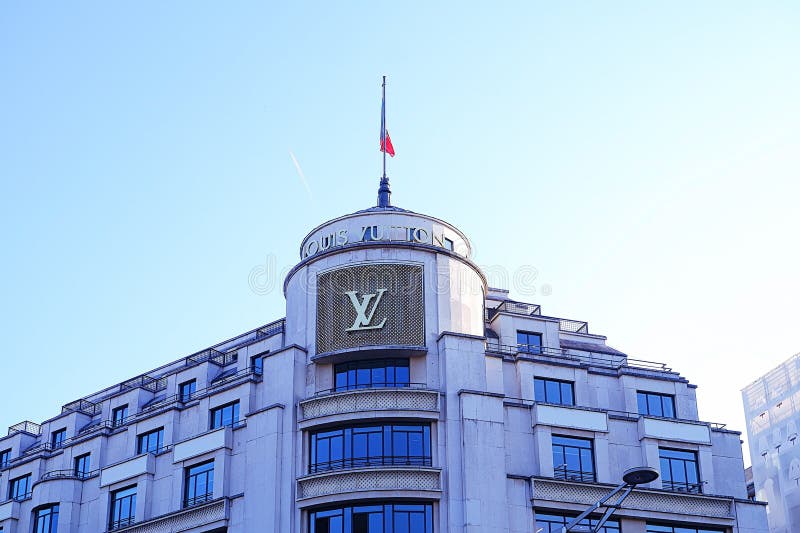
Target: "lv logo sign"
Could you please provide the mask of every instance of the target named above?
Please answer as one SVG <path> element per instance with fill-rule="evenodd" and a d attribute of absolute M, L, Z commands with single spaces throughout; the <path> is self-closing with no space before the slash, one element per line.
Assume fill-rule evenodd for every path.
<path fill-rule="evenodd" d="M 357 291 L 349 291 L 345 292 L 348 296 L 356 312 L 356 318 L 352 326 L 345 331 L 357 331 L 379 329 L 383 328 L 387 319 L 385 316 L 379 324 L 371 325 L 377 308 L 383 295 L 388 289 L 378 289 L 376 293 L 368 294 L 364 294 L 360 301 L 357 295 Z M 374 302 L 370 312 L 369 307 L 374 298 Z"/>

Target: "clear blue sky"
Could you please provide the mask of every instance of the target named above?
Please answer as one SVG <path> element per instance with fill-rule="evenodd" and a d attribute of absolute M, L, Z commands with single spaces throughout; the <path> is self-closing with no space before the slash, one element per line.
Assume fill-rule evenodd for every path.
<path fill-rule="evenodd" d="M 252 291 L 248 280 L 253 269 L 268 263 L 283 271 L 297 261 L 298 242 L 317 222 L 373 205 L 380 168 L 378 137 L 381 74 L 389 74 L 388 125 L 398 155 L 389 163 L 395 204 L 450 220 L 471 236 L 481 265 L 503 265 L 511 276 L 536 268 L 538 278 L 508 281 L 514 297 L 543 304 L 544 313 L 588 320 L 592 331 L 608 335 L 610 344 L 638 358 L 664 361 L 700 386 L 701 417 L 744 430 L 739 389 L 800 349 L 797 198 L 800 192 L 800 8 L 796 2 L 521 2 L 517 3 L 233 2 L 6 2 L 0 6 L 0 159 L 2 239 L 0 333 L 4 352 L 0 374 L 0 428 L 28 418 L 37 422 L 59 413 L 60 405 L 284 315 L 284 302 L 277 274 L 273 290 Z M 305 188 L 289 153 L 296 157 L 309 186 Z"/>

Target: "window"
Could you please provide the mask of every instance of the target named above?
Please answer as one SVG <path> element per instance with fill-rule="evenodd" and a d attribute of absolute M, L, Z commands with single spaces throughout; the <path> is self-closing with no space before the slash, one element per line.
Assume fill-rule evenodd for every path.
<path fill-rule="evenodd" d="M 595 470 L 593 460 L 593 454 L 592 441 L 589 439 L 552 435 L 552 446 L 554 470 L 554 478 L 559 479 L 587 482 L 595 482 Z"/>
<path fill-rule="evenodd" d="M 257 375 L 263 375 L 263 360 L 264 354 L 259 354 L 251 358 L 251 363 L 250 367 L 252 372 Z"/>
<path fill-rule="evenodd" d="M 542 337 L 540 333 L 536 333 L 521 331 L 517 331 L 517 341 L 518 349 L 520 352 L 536 354 L 541 354 Z"/>
<path fill-rule="evenodd" d="M 535 401 L 540 402 L 564 405 L 574 405 L 574 387 L 572 382 L 548 379 L 549 378 L 534 378 L 534 385 Z"/>
<path fill-rule="evenodd" d="M 164 428 L 162 427 L 155 430 L 139 435 L 138 436 L 137 453 L 141 454 L 144 453 L 159 453 L 163 447 L 163 438 Z"/>
<path fill-rule="evenodd" d="M 698 494 L 702 492 L 702 485 L 699 481 L 697 457 L 696 453 L 691 451 L 677 450 L 659 448 L 659 454 L 661 470 L 662 485 L 664 489 L 682 492 L 696 493 Z"/>
<path fill-rule="evenodd" d="M 431 504 L 413 503 L 376 503 L 368 505 L 335 508 L 310 512 L 309 533 L 433 533 L 433 523 L 432 508 Z"/>
<path fill-rule="evenodd" d="M 181 402 L 185 403 L 192 399 L 193 396 L 196 391 L 196 380 L 192 380 L 179 384 L 179 398 Z"/>
<path fill-rule="evenodd" d="M 454 241 L 450 239 L 445 237 L 444 240 L 444 248 L 445 248 L 450 251 L 454 251 Z"/>
<path fill-rule="evenodd" d="M 363 388 L 406 387 L 410 386 L 409 359 L 382 359 L 380 360 L 369 360 L 357 361 L 335 365 L 334 371 L 335 375 L 335 390 L 339 391 Z"/>
<path fill-rule="evenodd" d="M 120 426 L 124 424 L 127 418 L 128 414 L 128 404 L 113 409 L 112 414 L 112 426 L 116 427 Z"/>
<path fill-rule="evenodd" d="M 536 511 L 535 514 L 535 522 L 536 526 L 534 530 L 540 533 L 561 533 L 563 528 L 575 517 L 558 514 Z M 607 521 L 597 533 L 620 533 L 620 525 L 618 521 L 613 519 Z M 588 518 L 583 520 L 578 524 L 581 526 L 589 526 L 593 531 L 599 521 L 594 518 Z"/>
<path fill-rule="evenodd" d="M 724 533 L 724 529 L 711 528 L 703 526 L 693 527 L 694 526 L 681 525 L 657 524 L 647 523 L 646 528 L 646 533 Z"/>
<path fill-rule="evenodd" d="M 10 461 L 10 459 L 11 449 L 5 449 L 7 450 L 0 451 L 0 468 L 3 468 L 9 465 Z"/>
<path fill-rule="evenodd" d="M 8 499 L 19 500 L 25 499 L 31 496 L 31 483 L 30 485 L 31 475 L 27 473 L 27 475 L 12 479 L 9 483 L 9 490 Z"/>
<path fill-rule="evenodd" d="M 91 470 L 91 457 L 88 453 L 79 456 L 74 459 L 74 472 L 75 476 L 82 479 L 88 476 Z"/>
<path fill-rule="evenodd" d="M 212 409 L 210 413 L 210 428 L 213 429 L 225 426 L 234 426 L 239 420 L 239 401 L 235 401 Z"/>
<path fill-rule="evenodd" d="M 128 526 L 133 524 L 135 520 L 136 502 L 136 496 L 137 488 L 136 485 L 112 492 L 111 499 L 111 507 L 109 523 L 109 529 L 112 530 Z"/>
<path fill-rule="evenodd" d="M 63 447 L 66 439 L 66 428 L 63 428 L 56 431 L 53 431 L 51 435 L 51 447 L 54 449 Z"/>
<path fill-rule="evenodd" d="M 338 469 L 382 465 L 406 465 L 431 466 L 431 450 L 430 425 L 396 424 L 385 424 L 387 425 L 351 426 L 311 433 L 311 446 L 310 469 L 312 473 Z"/>
<path fill-rule="evenodd" d="M 56 533 L 58 525 L 59 505 L 57 504 L 52 504 L 47 506 L 38 508 L 34 512 L 34 524 L 33 533 Z"/>
<path fill-rule="evenodd" d="M 213 499 L 213 484 L 214 460 L 200 464 L 195 465 L 185 469 L 184 507 L 189 507 L 207 502 Z"/>
<path fill-rule="evenodd" d="M 637 396 L 638 410 L 639 414 L 644 415 L 671 418 L 675 418 L 674 396 L 649 392 L 637 391 Z"/>

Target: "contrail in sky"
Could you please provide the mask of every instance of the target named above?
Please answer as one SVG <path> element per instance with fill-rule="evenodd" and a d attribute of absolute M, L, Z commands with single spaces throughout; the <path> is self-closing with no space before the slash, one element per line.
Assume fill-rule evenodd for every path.
<path fill-rule="evenodd" d="M 310 199 L 313 199 L 313 195 L 309 185 L 301 167 L 296 157 L 293 152 L 289 149 L 289 154 L 296 169 L 298 175 L 303 185 L 307 192 Z"/>

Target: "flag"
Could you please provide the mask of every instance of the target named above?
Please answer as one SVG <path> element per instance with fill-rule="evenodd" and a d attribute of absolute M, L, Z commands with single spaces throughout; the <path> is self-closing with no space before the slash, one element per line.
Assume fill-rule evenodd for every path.
<path fill-rule="evenodd" d="M 381 119 L 380 147 L 380 151 L 388 154 L 394 158 L 395 153 L 390 136 L 386 128 L 385 111 L 385 94 L 382 100 Z"/>

